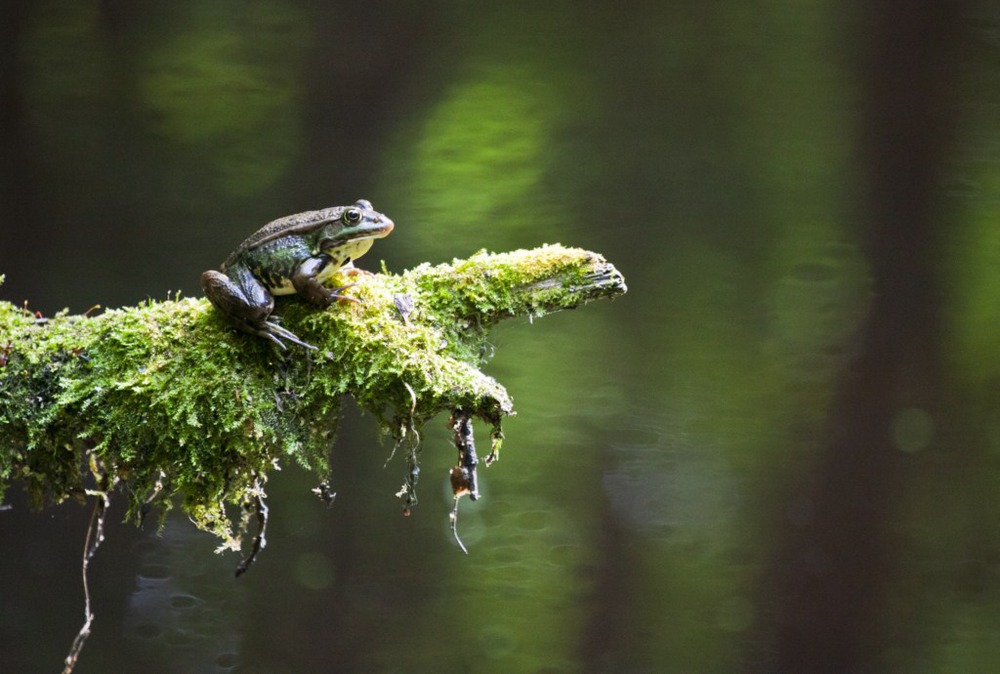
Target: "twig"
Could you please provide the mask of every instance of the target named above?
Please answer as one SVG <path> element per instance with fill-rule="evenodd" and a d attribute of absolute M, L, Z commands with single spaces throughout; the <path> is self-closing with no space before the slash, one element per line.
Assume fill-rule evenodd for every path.
<path fill-rule="evenodd" d="M 110 502 L 107 484 L 103 484 L 104 490 L 88 490 L 88 494 L 97 498 L 91 516 L 86 535 L 81 568 L 84 599 L 84 609 L 85 621 L 75 638 L 66 659 L 63 674 L 70 674 L 73 670 L 86 640 L 90 634 L 94 615 L 91 608 L 88 579 L 88 571 L 89 563 L 104 538 L 104 530 L 105 516 Z"/>
<path fill-rule="evenodd" d="M 458 534 L 457 530 L 458 508 L 459 499 L 457 496 L 454 500 L 454 506 L 449 516 L 452 531 L 455 539 L 461 550 L 468 555 L 468 551 Z"/>
<path fill-rule="evenodd" d="M 449 425 L 454 432 L 454 443 L 458 451 L 458 463 L 450 470 L 450 478 L 454 499 L 454 506 L 449 516 L 452 530 L 456 541 L 465 554 L 469 553 L 457 533 L 458 506 L 461 496 L 468 494 L 470 499 L 474 501 L 479 499 L 477 473 L 476 469 L 478 462 L 475 447 L 470 413 L 459 410 L 454 410 L 449 420 Z"/>
<path fill-rule="evenodd" d="M 265 531 L 268 518 L 268 508 L 261 494 L 257 493 L 252 498 L 251 502 L 248 506 L 252 505 L 253 510 L 257 521 L 257 532 L 254 537 L 252 547 L 249 555 L 240 562 L 235 571 L 235 576 L 239 577 L 247 571 L 255 561 L 258 554 L 266 545 Z"/>

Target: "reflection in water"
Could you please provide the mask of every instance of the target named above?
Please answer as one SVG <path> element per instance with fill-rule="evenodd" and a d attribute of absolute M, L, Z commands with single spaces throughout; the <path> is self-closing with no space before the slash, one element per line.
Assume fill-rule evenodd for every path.
<path fill-rule="evenodd" d="M 159 534 L 151 527 L 135 547 L 138 564 L 135 587 L 129 598 L 123 634 L 134 652 L 128 661 L 142 663 L 154 670 L 202 674 L 219 674 L 231 671 L 239 664 L 241 637 L 236 618 L 243 598 L 240 584 L 232 580 L 233 558 L 215 555 L 209 547 L 212 541 L 180 516 L 170 516 Z"/>
<path fill-rule="evenodd" d="M 626 439 L 610 444 L 608 451 L 609 466 L 603 475 L 603 485 L 608 499 L 622 526 L 651 541 L 689 540 L 706 535 L 727 520 L 738 504 L 738 489 L 721 452 L 712 448 L 694 446 L 686 434 L 669 429 L 669 420 L 649 417 L 618 436 Z"/>
<path fill-rule="evenodd" d="M 821 399 L 829 396 L 829 383 L 846 361 L 856 355 L 859 328 L 871 300 L 870 275 L 863 253 L 849 238 L 841 225 L 829 223 L 792 227 L 783 233 L 774 256 L 777 277 L 769 292 L 767 314 L 769 329 L 765 347 L 767 357 L 800 395 L 818 386 Z M 821 410 L 827 401 L 816 400 Z"/>

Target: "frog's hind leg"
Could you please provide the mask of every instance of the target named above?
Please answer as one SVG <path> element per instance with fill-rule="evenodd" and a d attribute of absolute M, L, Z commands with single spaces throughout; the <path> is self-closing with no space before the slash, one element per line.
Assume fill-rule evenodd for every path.
<path fill-rule="evenodd" d="M 262 327 L 273 310 L 274 302 L 273 296 L 258 282 L 250 276 L 238 275 L 235 280 L 220 272 L 210 269 L 202 274 L 201 281 L 204 292 L 213 305 L 237 327 L 253 334 Z"/>
<path fill-rule="evenodd" d="M 202 285 L 206 295 L 211 302 L 233 326 L 244 332 L 262 337 L 270 341 L 282 349 L 287 349 L 283 339 L 307 348 L 314 349 L 315 347 L 302 341 L 293 333 L 269 320 L 274 306 L 274 297 L 249 273 L 237 274 L 235 280 L 224 274 L 210 269 L 202 274 Z"/>

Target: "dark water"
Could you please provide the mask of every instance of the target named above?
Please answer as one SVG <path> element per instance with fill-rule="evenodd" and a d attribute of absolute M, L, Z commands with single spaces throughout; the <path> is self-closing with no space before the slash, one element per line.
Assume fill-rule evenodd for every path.
<path fill-rule="evenodd" d="M 312 478 L 289 466 L 267 483 L 272 517 L 268 546 L 252 572 L 234 581 L 237 554 L 213 555 L 216 540 L 173 515 L 161 533 L 124 524 L 113 503 L 107 540 L 90 567 L 95 625 L 76 672 L 500 671 L 521 672 L 993 671 L 1000 667 L 1000 446 L 998 442 L 1000 299 L 1000 14 L 991 3 L 859 2 L 594 3 L 180 2 L 166 3 L 16 1 L 4 3 L 0 23 L 0 298 L 47 313 L 200 293 L 197 280 L 251 230 L 280 215 L 368 198 L 398 226 L 360 265 L 392 269 L 556 241 L 600 251 L 622 270 L 631 291 L 619 301 L 497 328 L 489 370 L 516 399 L 502 461 L 482 474 L 482 500 L 462 503 L 459 526 L 470 555 L 461 555 L 448 528 L 450 441 L 443 418 L 426 426 L 421 504 L 405 519 L 394 496 L 405 468 L 376 437 L 372 420 L 350 412 L 333 455 L 337 501 L 329 510 L 311 494 Z M 83 617 L 79 562 L 89 512 L 71 503 L 32 514 L 15 485 L 0 518 L 0 672 L 57 672 Z"/>

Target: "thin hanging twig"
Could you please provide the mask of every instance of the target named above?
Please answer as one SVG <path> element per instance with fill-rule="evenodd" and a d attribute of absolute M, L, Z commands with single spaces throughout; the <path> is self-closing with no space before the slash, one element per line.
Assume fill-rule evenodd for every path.
<path fill-rule="evenodd" d="M 454 506 L 449 516 L 452 531 L 456 541 L 463 553 L 468 554 L 468 551 L 458 534 L 457 528 L 458 510 L 459 498 L 455 497 L 454 502 Z"/>
<path fill-rule="evenodd" d="M 88 495 L 96 497 L 95 505 L 91 516 L 86 535 L 81 568 L 84 599 L 84 609 L 85 621 L 75 638 L 66 659 L 63 674 L 70 674 L 73 670 L 87 638 L 89 637 L 94 616 L 91 607 L 88 578 L 88 571 L 89 563 L 104 538 L 104 529 L 105 517 L 110 501 L 106 483 L 102 484 L 103 490 L 87 490 Z"/>
<path fill-rule="evenodd" d="M 251 550 L 248 556 L 240 562 L 235 571 L 235 576 L 239 577 L 247 571 L 255 561 L 258 554 L 266 545 L 265 531 L 268 519 L 268 508 L 262 496 L 263 491 L 258 481 L 257 488 L 257 492 L 252 498 L 251 502 L 247 504 L 247 510 L 252 509 L 257 521 L 257 531 L 254 537 Z"/>
<path fill-rule="evenodd" d="M 450 478 L 454 499 L 454 506 L 449 516 L 451 527 L 456 541 L 464 553 L 468 555 L 468 551 L 459 537 L 457 529 L 458 507 L 461 496 L 466 495 L 473 501 L 479 499 L 477 471 L 478 459 L 476 453 L 470 413 L 460 410 L 454 410 L 449 420 L 449 425 L 454 433 L 454 443 L 458 451 L 458 463 L 450 470 Z"/>

